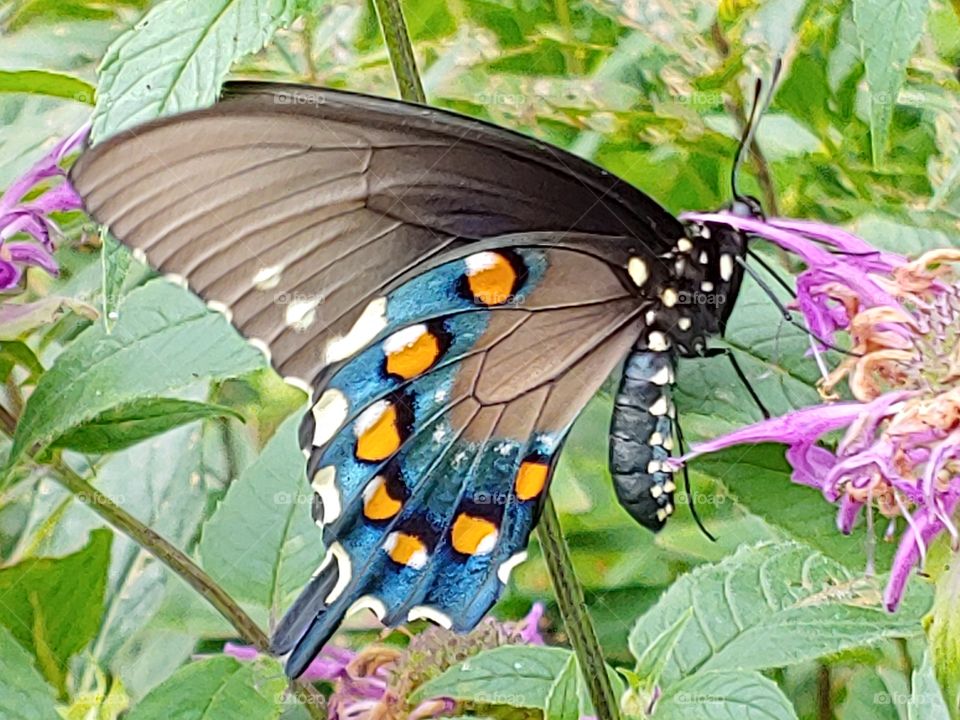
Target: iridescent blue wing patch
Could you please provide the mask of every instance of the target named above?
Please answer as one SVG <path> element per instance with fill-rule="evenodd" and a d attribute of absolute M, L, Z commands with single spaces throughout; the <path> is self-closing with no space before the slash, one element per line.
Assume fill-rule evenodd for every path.
<path fill-rule="evenodd" d="M 520 562 L 546 492 L 561 443 L 578 412 L 628 350 L 640 331 L 640 309 L 622 274 L 603 261 L 571 248 L 523 246 L 515 241 L 507 246 L 489 244 L 448 259 L 373 301 L 356 326 L 327 346 L 329 366 L 318 378 L 312 407 L 300 432 L 315 496 L 314 517 L 324 528 L 328 554 L 308 588 L 283 619 L 273 638 L 276 652 L 289 652 L 288 673 L 299 675 L 349 612 L 368 607 L 388 626 L 424 618 L 461 631 L 473 627 L 499 597 L 512 567 Z"/>

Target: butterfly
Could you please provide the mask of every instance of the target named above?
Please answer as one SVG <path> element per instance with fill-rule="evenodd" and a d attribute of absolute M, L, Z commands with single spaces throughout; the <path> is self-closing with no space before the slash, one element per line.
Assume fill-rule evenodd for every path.
<path fill-rule="evenodd" d="M 640 524 L 658 531 L 674 510 L 674 479 L 667 462 L 673 445 L 675 412 L 670 393 L 678 357 L 703 354 L 708 336 L 722 332 L 740 287 L 747 238 L 725 225 L 682 222 L 625 181 L 568 152 L 494 125 L 441 110 L 345 92 L 283 84 L 229 83 L 219 104 L 126 130 L 84 151 L 69 176 L 91 215 L 147 262 L 198 294 L 267 356 L 281 376 L 311 396 L 299 433 L 313 494 L 313 518 L 324 528 L 325 559 L 273 633 L 272 646 L 293 678 L 300 675 L 348 614 L 367 607 L 389 626 L 424 618 L 461 632 L 472 628 L 494 604 L 526 550 L 567 432 L 580 411 L 611 373 L 624 362 L 610 430 L 609 461 L 619 502 Z"/>

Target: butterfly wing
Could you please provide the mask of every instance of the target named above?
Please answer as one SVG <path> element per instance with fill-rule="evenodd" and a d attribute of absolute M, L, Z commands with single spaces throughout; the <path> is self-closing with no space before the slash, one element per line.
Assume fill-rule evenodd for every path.
<path fill-rule="evenodd" d="M 311 450 L 307 468 L 316 494 L 314 517 L 325 529 L 328 559 L 274 634 L 274 650 L 289 654 L 288 674 L 299 675 L 349 611 L 370 607 L 389 626 L 424 617 L 461 631 L 473 627 L 499 596 L 511 567 L 519 561 L 539 512 L 562 441 L 577 414 L 640 334 L 642 310 L 624 272 L 578 249 L 530 244 L 526 237 L 481 242 L 385 294 L 382 308 L 386 323 L 373 342 L 347 360 L 334 364 L 317 385 L 317 399 L 302 425 L 301 444 Z"/>
<path fill-rule="evenodd" d="M 652 257 L 666 249 L 670 239 L 684 236 L 679 222 L 644 194 L 582 159 L 513 132 L 450 113 L 363 95 L 266 83 L 232 85 L 227 100 L 207 109 L 167 118 L 119 134 L 83 153 L 70 174 L 91 215 L 153 266 L 184 281 L 215 308 L 226 311 L 243 334 L 269 350 L 279 373 L 309 381 L 323 368 L 325 353 L 316 350 L 349 331 L 372 300 L 394 281 L 417 274 L 425 262 L 460 245 L 489 237 L 522 232 L 592 233 L 623 238 L 615 262 L 626 262 L 626 251 Z"/>

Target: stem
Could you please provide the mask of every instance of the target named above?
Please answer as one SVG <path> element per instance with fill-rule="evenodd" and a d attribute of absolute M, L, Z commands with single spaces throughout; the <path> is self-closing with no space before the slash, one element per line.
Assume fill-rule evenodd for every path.
<path fill-rule="evenodd" d="M 426 97 L 416 65 L 416 61 L 399 0 L 374 0 L 375 6 L 385 43 L 387 47 L 391 64 L 397 83 L 401 98 L 409 102 L 426 103 Z"/>
<path fill-rule="evenodd" d="M 619 720 L 618 703 L 607 673 L 604 657 L 586 607 L 582 588 L 574 572 L 568 546 L 565 541 L 557 514 L 551 500 L 547 496 L 538 530 L 538 536 L 570 642 L 578 660 L 579 666 L 599 720 Z M 392 68 L 403 100 L 426 104 L 426 99 L 419 77 L 410 40 L 403 19 L 398 0 L 375 0 L 382 31 L 390 54 Z"/>
<path fill-rule="evenodd" d="M 269 640 L 263 631 L 235 601 L 183 552 L 115 503 L 67 466 L 61 463 L 54 478 L 75 495 L 82 497 L 88 506 L 109 524 L 128 536 L 182 578 L 232 624 L 244 641 L 263 651 L 268 650 Z"/>
<path fill-rule="evenodd" d="M 552 499 L 548 497 L 545 502 L 537 533 L 543 555 L 551 580 L 570 643 L 577 657 L 582 676 L 589 693 L 599 720 L 617 720 L 619 716 L 618 703 L 607 673 L 603 654 L 593 624 L 587 611 L 583 590 L 575 574 L 569 549 Z"/>
<path fill-rule="evenodd" d="M 825 664 L 821 664 L 818 669 L 817 676 L 817 716 L 818 720 L 833 720 L 834 716 L 832 705 L 831 670 L 829 666 Z"/>
<path fill-rule="evenodd" d="M 269 640 L 266 634 L 224 590 L 183 552 L 115 503 L 66 465 L 61 463 L 55 467 L 54 478 L 74 495 L 84 498 L 87 506 L 113 527 L 126 535 L 183 579 L 215 608 L 235 629 L 242 639 L 262 652 L 268 652 Z M 291 688 L 309 715 L 317 720 L 325 718 L 325 699 L 316 689 L 305 683 L 293 682 Z"/>

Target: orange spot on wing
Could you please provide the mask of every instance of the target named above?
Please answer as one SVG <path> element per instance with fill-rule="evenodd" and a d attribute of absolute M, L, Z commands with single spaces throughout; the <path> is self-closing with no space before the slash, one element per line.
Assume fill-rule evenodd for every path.
<path fill-rule="evenodd" d="M 520 467 L 515 480 L 515 491 L 518 498 L 524 501 L 537 497 L 545 488 L 549 472 L 549 466 L 542 463 L 530 461 L 523 461 Z"/>
<path fill-rule="evenodd" d="M 486 519 L 471 516 L 462 512 L 456 519 L 452 528 L 452 545 L 459 552 L 465 555 L 485 554 L 492 551 L 498 528 L 494 523 Z"/>
<path fill-rule="evenodd" d="M 399 532 L 394 534 L 394 539 L 392 545 L 388 551 L 390 558 L 396 562 L 404 565 L 417 567 L 422 565 L 425 560 L 426 546 L 420 539 L 413 535 L 405 533 Z"/>
<path fill-rule="evenodd" d="M 499 305 L 509 300 L 514 291 L 517 279 L 517 273 L 507 258 L 500 253 L 485 253 L 486 266 L 481 269 L 467 271 L 467 279 L 470 290 L 476 302 L 488 306 Z"/>
<path fill-rule="evenodd" d="M 387 372 L 405 379 L 414 378 L 429 369 L 437 360 L 441 351 L 440 344 L 436 336 L 429 331 L 423 333 L 418 339 L 411 344 L 397 351 L 387 354 L 386 367 Z"/>
<path fill-rule="evenodd" d="M 385 520 L 393 517 L 399 512 L 402 507 L 402 502 L 391 497 L 388 491 L 386 482 L 382 477 L 378 477 L 374 482 L 378 483 L 377 487 L 367 499 L 364 506 L 364 514 L 368 519 L 375 520 Z"/>
<path fill-rule="evenodd" d="M 380 461 L 388 458 L 399 448 L 402 441 L 398 424 L 398 417 L 397 410 L 393 405 L 389 405 L 377 419 L 357 437 L 355 454 L 358 459 L 366 461 Z"/>

